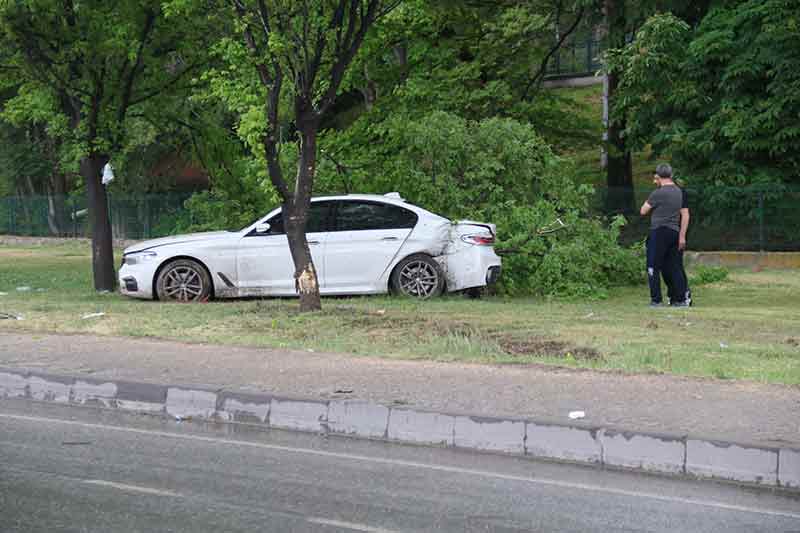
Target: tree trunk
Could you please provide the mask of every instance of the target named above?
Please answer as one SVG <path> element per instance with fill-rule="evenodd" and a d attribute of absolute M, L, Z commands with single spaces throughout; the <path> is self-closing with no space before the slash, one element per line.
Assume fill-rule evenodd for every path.
<path fill-rule="evenodd" d="M 366 64 L 364 67 L 365 86 L 360 88 L 363 97 L 366 110 L 370 111 L 373 107 L 378 97 L 378 90 L 377 85 L 370 77 L 368 66 Z"/>
<path fill-rule="evenodd" d="M 85 181 L 87 190 L 87 198 L 92 245 L 92 257 L 94 288 L 98 291 L 114 291 L 116 287 L 116 277 L 114 265 L 111 225 L 109 215 L 107 194 L 105 187 L 101 182 L 101 174 L 103 166 L 108 160 L 107 156 L 96 154 L 90 154 L 81 161 L 80 167 L 81 173 Z"/>
<path fill-rule="evenodd" d="M 393 52 L 396 60 L 400 68 L 400 81 L 404 83 L 407 79 L 409 74 L 408 49 L 407 44 L 404 42 L 393 46 Z"/>
<path fill-rule="evenodd" d="M 66 195 L 67 186 L 66 185 L 66 176 L 60 172 L 56 172 L 50 177 L 48 196 L 49 194 L 49 213 L 48 220 L 52 233 L 57 236 L 64 236 L 67 232 Z"/>
<path fill-rule="evenodd" d="M 22 211 L 22 218 L 30 229 L 32 225 L 33 216 L 30 207 L 33 198 L 26 194 L 22 186 L 18 184 L 16 188 L 16 191 L 18 199 L 18 205 L 21 205 Z M 20 226 L 19 220 L 20 218 L 18 214 L 16 215 L 17 221 L 15 225 L 17 234 L 22 234 L 22 230 L 18 227 Z"/>
<path fill-rule="evenodd" d="M 607 139 L 607 164 L 606 168 L 608 193 L 606 200 L 607 213 L 612 214 L 621 213 L 628 214 L 634 211 L 634 192 L 631 154 L 627 147 L 623 133 L 626 126 L 624 119 L 619 119 L 612 116 L 608 120 Z M 609 48 L 620 48 L 625 46 L 626 25 L 625 6 L 625 0 L 605 0 L 605 12 L 608 30 L 608 41 Z M 608 73 L 608 105 L 613 107 L 614 97 L 620 80 L 616 73 Z"/>
<path fill-rule="evenodd" d="M 293 197 L 290 202 L 284 201 L 283 207 L 284 221 L 288 241 L 295 268 L 295 284 L 300 300 L 300 312 L 320 310 L 321 304 L 318 279 L 306 235 L 306 225 L 316 167 L 317 149 L 317 134 L 318 120 L 314 119 L 303 120 L 298 119 L 298 128 L 301 140 L 296 183 Z"/>

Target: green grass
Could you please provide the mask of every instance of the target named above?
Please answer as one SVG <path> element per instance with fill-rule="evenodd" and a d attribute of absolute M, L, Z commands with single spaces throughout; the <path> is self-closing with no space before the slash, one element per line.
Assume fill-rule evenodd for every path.
<path fill-rule="evenodd" d="M 132 300 L 116 294 L 98 294 L 91 290 L 89 245 L 72 243 L 34 247 L 0 246 L 0 293 L 0 312 L 22 315 L 24 320 L 0 320 L 0 331 L 70 333 L 148 337 L 236 345 L 278 347 L 394 358 L 503 364 L 540 363 L 638 373 L 652 372 L 781 383 L 800 384 L 800 275 L 795 271 L 733 271 L 727 280 L 694 288 L 700 306 L 689 309 L 649 309 L 646 286 L 615 290 L 610 299 L 599 301 L 565 301 L 536 298 L 490 297 L 475 301 L 455 295 L 423 303 L 389 297 L 325 298 L 322 313 L 299 314 L 294 299 L 273 299 L 217 302 L 185 305 Z M 84 314 L 106 312 L 102 318 L 81 319 Z M 26 285 L 30 291 L 16 291 Z"/>

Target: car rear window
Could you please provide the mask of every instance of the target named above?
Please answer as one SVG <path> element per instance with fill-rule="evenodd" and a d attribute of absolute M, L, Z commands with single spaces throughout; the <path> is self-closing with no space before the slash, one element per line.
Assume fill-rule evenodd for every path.
<path fill-rule="evenodd" d="M 340 201 L 337 206 L 335 231 L 342 231 L 379 230 L 414 228 L 418 218 L 414 212 L 397 206 L 374 202 L 352 201 Z"/>

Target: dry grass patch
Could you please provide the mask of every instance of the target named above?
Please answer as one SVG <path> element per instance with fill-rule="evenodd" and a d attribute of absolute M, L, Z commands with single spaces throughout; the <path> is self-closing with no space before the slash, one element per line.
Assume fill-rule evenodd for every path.
<path fill-rule="evenodd" d="M 301 314 L 294 299 L 276 299 L 225 301 L 185 305 L 138 301 L 115 294 L 100 295 L 91 290 L 90 254 L 83 246 L 47 246 L 13 247 L 0 244 L 0 293 L 0 313 L 22 315 L 25 320 L 0 319 L 0 331 L 52 332 L 160 338 L 182 341 L 348 353 L 381 357 L 512 364 L 541 363 L 630 372 L 665 372 L 677 374 L 800 384 L 800 276 L 791 271 L 733 272 L 729 280 L 694 288 L 700 305 L 690 309 L 649 309 L 646 286 L 618 290 L 606 301 L 582 301 L 492 297 L 474 301 L 456 295 L 422 303 L 388 296 L 324 299 L 322 312 Z M 86 314 L 104 312 L 102 317 L 82 319 Z M 32 287 L 29 291 L 17 292 L 19 286 Z"/>

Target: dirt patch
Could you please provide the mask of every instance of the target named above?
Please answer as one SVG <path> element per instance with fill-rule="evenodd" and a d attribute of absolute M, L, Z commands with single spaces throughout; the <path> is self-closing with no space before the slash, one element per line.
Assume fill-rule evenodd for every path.
<path fill-rule="evenodd" d="M 14 259 L 25 259 L 30 258 L 37 254 L 37 252 L 33 250 L 24 250 L 16 249 L 12 251 L 8 250 L 0 249 L 0 254 L 3 258 Z"/>
<path fill-rule="evenodd" d="M 498 342 L 502 349 L 506 352 L 512 355 L 564 358 L 571 357 L 575 359 L 588 360 L 603 360 L 602 354 L 593 348 L 574 346 L 564 342 L 538 338 L 521 339 L 503 338 L 499 338 Z"/>
<path fill-rule="evenodd" d="M 469 338 L 488 337 L 488 335 L 469 323 L 453 321 L 436 321 L 434 322 L 430 322 L 424 326 L 428 330 L 439 336 L 446 335 L 457 336 Z"/>

